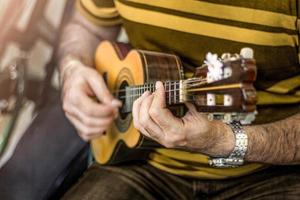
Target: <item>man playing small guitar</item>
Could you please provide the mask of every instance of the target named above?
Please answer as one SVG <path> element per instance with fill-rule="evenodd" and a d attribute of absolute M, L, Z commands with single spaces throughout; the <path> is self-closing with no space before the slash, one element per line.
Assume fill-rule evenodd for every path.
<path fill-rule="evenodd" d="M 115 166 L 104 166 L 96 163 L 90 168 L 78 184 L 66 194 L 65 199 L 198 199 L 206 198 L 217 199 L 297 199 L 300 195 L 300 170 L 296 165 L 300 163 L 300 127 L 299 102 L 300 73 L 298 54 L 299 33 L 295 21 L 299 20 L 299 5 L 292 0 L 266 2 L 256 1 L 194 1 L 190 0 L 186 1 L 86 0 L 77 0 L 77 9 L 65 29 L 60 47 L 60 70 L 63 89 L 62 90 L 63 107 L 67 117 L 76 128 L 82 139 L 94 142 L 110 133 L 110 128 L 121 116 L 120 110 L 124 108 L 124 102 L 120 102 L 115 96 L 109 82 L 112 78 L 94 70 L 94 53 L 99 43 L 104 40 L 116 40 L 121 24 L 125 27 L 130 43 L 134 48 L 176 54 L 184 63 L 184 71 L 192 71 L 193 66 L 199 66 L 203 63 L 208 52 L 221 54 L 225 52 L 236 53 L 245 46 L 252 47 L 257 63 L 257 80 L 255 84 L 258 96 L 258 115 L 252 125 L 242 125 L 235 121 L 226 124 L 221 120 L 209 120 L 206 113 L 198 112 L 197 106 L 186 102 L 187 111 L 184 116 L 176 116 L 167 108 L 166 95 L 166 88 L 160 80 L 155 83 L 155 90 L 145 92 L 133 102 L 132 113 L 134 126 L 140 133 L 164 146 L 155 148 L 148 154 L 145 161 L 127 161 L 119 163 Z M 110 63 L 101 65 L 116 70 L 115 59 L 109 58 Z M 116 89 L 129 89 L 121 86 Z M 94 147 L 94 154 L 99 153 Z M 110 147 L 106 145 L 102 151 Z"/>

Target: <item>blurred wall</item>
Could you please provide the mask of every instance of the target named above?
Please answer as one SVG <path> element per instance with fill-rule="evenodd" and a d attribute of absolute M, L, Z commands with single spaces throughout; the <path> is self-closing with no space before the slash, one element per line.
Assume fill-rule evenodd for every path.
<path fill-rule="evenodd" d="M 45 77 L 45 72 L 44 67 L 51 57 L 54 45 L 57 40 L 57 33 L 62 17 L 66 1 L 67 0 L 0 0 L 0 23 L 2 27 L 0 30 L 0 70 L 6 65 L 11 62 L 11 60 L 20 55 L 25 53 L 28 58 L 28 70 L 29 78 L 41 80 Z"/>
<path fill-rule="evenodd" d="M 11 156 L 15 146 L 30 123 L 34 116 L 34 110 L 39 104 L 43 105 L 41 100 L 45 95 L 42 94 L 43 85 L 43 81 L 46 75 L 45 67 L 51 58 L 53 53 L 54 47 L 58 40 L 58 33 L 64 10 L 66 4 L 66 0 L 0 0 L 0 22 L 1 26 L 0 33 L 0 72 L 17 57 L 21 56 L 25 56 L 28 58 L 27 63 L 27 68 L 28 80 L 26 97 L 27 97 L 19 113 L 19 117 L 11 134 L 10 145 L 8 145 L 5 156 L 1 155 L 0 165 L 7 160 Z M 2 122 L 2 127 L 6 127 L 11 124 L 12 114 L 7 114 L 5 115 L 0 113 L 0 126 Z M 48 95 L 52 97 L 54 92 Z M 6 86 L 0 85 L 3 89 Z"/>

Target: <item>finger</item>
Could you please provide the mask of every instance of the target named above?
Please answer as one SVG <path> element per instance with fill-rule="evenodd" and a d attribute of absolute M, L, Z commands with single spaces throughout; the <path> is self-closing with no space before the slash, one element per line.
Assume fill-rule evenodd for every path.
<path fill-rule="evenodd" d="M 99 73 L 95 72 L 96 73 L 90 73 L 88 77 L 86 79 L 93 92 L 94 92 L 98 100 L 104 103 L 109 104 L 111 103 L 114 98 L 113 97 L 107 87 L 103 79 Z"/>
<path fill-rule="evenodd" d="M 98 127 L 106 127 L 110 125 L 113 122 L 114 118 L 113 116 L 104 117 L 104 118 L 95 117 L 91 117 L 82 112 L 80 112 L 76 107 L 72 107 L 74 108 L 69 111 L 67 111 L 65 112 L 72 116 L 76 118 L 80 121 L 85 125 L 91 127 L 97 128 Z"/>
<path fill-rule="evenodd" d="M 152 138 L 148 131 L 142 127 L 139 129 L 139 131 L 140 133 L 149 138 L 152 139 Z"/>
<path fill-rule="evenodd" d="M 150 92 L 148 91 L 146 91 L 141 97 L 134 101 L 132 110 L 133 122 L 136 129 L 140 130 L 141 126 L 139 122 L 139 112 L 142 101 L 148 96 L 150 95 Z"/>
<path fill-rule="evenodd" d="M 186 116 L 191 116 L 199 118 L 197 119 L 201 118 L 208 119 L 207 116 L 207 114 L 199 112 L 197 110 L 195 106 L 196 105 L 194 105 L 190 103 L 185 103 L 185 104 L 188 109 L 188 111 L 184 117 L 186 118 Z"/>
<path fill-rule="evenodd" d="M 166 130 L 170 128 L 170 126 L 176 124 L 178 121 L 179 120 L 175 117 L 173 115 L 170 111 L 170 110 L 166 108 L 165 97 L 165 92 L 163 84 L 161 82 L 157 82 L 156 85 L 156 89 L 153 100 L 151 106 L 149 110 L 149 113 L 152 119 L 164 130 Z"/>
<path fill-rule="evenodd" d="M 185 103 L 186 107 L 190 110 L 188 111 L 196 112 L 194 111 L 198 112 L 197 111 L 196 107 L 191 103 L 187 102 Z"/>
<path fill-rule="evenodd" d="M 153 100 L 154 95 L 151 95 L 147 97 L 142 101 L 139 114 L 139 118 L 141 126 L 146 130 L 148 134 L 152 139 L 159 140 L 164 137 L 164 134 L 162 130 L 151 118 L 149 114 L 149 110 Z"/>
<path fill-rule="evenodd" d="M 73 102 L 74 107 L 78 108 L 79 110 L 89 116 L 94 117 L 100 117 L 100 118 L 112 116 L 116 111 L 118 109 L 110 105 L 99 103 L 95 101 L 91 98 L 83 93 L 79 92 L 78 97 L 78 98 L 70 100 Z"/>
<path fill-rule="evenodd" d="M 92 135 L 93 137 L 97 135 L 97 136 L 101 136 L 103 133 L 105 129 L 103 128 L 94 128 L 88 127 L 81 123 L 78 119 L 67 113 L 66 114 L 67 118 L 70 120 L 75 127 L 78 132 L 79 136 L 86 141 L 88 141 Z"/>
<path fill-rule="evenodd" d="M 66 114 L 66 115 L 70 120 L 73 124 L 77 130 L 86 135 L 95 134 L 102 134 L 103 132 L 106 128 L 104 127 L 90 127 L 85 125 L 75 117 L 74 117 L 71 115 L 67 113 Z"/>

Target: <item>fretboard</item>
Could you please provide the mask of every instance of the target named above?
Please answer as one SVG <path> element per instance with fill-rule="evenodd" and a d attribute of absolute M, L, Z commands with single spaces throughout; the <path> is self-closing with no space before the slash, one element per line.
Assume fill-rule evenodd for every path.
<path fill-rule="evenodd" d="M 140 97 L 143 93 L 147 91 L 154 92 L 155 90 L 155 83 L 147 83 L 147 84 L 135 86 L 129 86 L 125 88 L 125 92 L 119 94 L 121 94 L 118 99 L 125 100 L 125 103 L 123 100 L 124 105 L 122 111 L 122 112 L 127 113 L 132 111 L 133 102 Z M 163 83 L 165 90 L 166 103 L 168 106 L 178 104 L 180 103 L 180 82 L 178 81 L 165 81 L 167 82 L 163 82 Z"/>

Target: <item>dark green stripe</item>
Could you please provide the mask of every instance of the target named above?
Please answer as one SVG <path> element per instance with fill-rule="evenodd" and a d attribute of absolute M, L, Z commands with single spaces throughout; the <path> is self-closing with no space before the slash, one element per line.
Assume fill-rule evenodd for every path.
<path fill-rule="evenodd" d="M 297 16 L 297 8 L 298 0 L 206 0 L 202 2 L 207 2 L 219 4 L 235 6 L 240 7 L 255 9 L 269 11 L 293 16 Z"/>
<path fill-rule="evenodd" d="M 114 0 L 92 0 L 95 4 L 97 7 L 109 8 L 114 7 Z"/>
<path fill-rule="evenodd" d="M 121 17 L 119 16 L 108 18 L 102 18 L 98 16 L 95 15 L 91 12 L 83 5 L 81 1 L 80 0 L 80 5 L 85 11 L 86 12 L 90 15 L 97 19 L 100 19 L 98 20 L 108 22 L 117 20 L 117 19 Z"/>
<path fill-rule="evenodd" d="M 254 124 L 259 124 L 268 123 L 284 119 L 293 115 L 300 113 L 300 105 L 298 104 L 291 104 L 289 105 L 278 105 L 262 106 L 258 106 L 257 109 L 258 113 L 254 122 Z"/>
<path fill-rule="evenodd" d="M 245 43 L 235 42 L 227 40 L 191 34 L 153 26 L 132 22 L 125 19 L 124 24 L 130 40 L 134 47 L 149 50 L 169 52 L 179 55 L 186 63 L 194 66 L 198 66 L 202 64 L 207 53 L 208 52 L 212 52 L 220 55 L 225 52 L 235 53 L 239 53 L 240 49 L 244 47 L 250 47 L 254 49 L 258 70 L 258 80 L 257 85 L 260 89 L 264 89 L 278 81 L 300 74 L 300 68 L 298 64 L 298 52 L 296 47 L 284 46 L 278 47 L 257 45 Z"/>
<path fill-rule="evenodd" d="M 159 12 L 187 18 L 199 20 L 207 22 L 210 22 L 218 24 L 226 25 L 254 30 L 276 33 L 286 33 L 290 35 L 297 35 L 297 30 L 292 30 L 284 28 L 278 27 L 274 27 L 262 25 L 255 24 L 255 22 L 252 23 L 240 22 L 232 20 L 223 19 L 196 14 L 178 11 L 170 9 L 162 8 L 143 4 L 131 2 L 123 0 L 118 0 L 121 2 L 126 5 L 147 10 L 155 11 Z"/>

